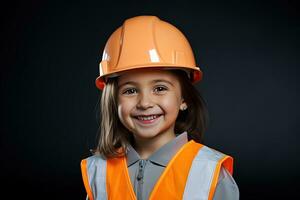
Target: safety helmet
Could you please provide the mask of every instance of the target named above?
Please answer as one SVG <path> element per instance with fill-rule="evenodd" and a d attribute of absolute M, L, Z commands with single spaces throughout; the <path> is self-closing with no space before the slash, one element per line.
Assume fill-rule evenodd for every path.
<path fill-rule="evenodd" d="M 102 60 L 99 65 L 100 74 L 95 81 L 97 87 L 101 90 L 105 87 L 105 82 L 107 78 L 118 76 L 122 72 L 134 69 L 147 68 L 172 69 L 181 69 L 187 71 L 190 79 L 194 83 L 202 79 L 202 72 L 196 65 L 194 55 L 191 47 L 188 41 L 181 31 L 169 23 L 162 20 L 155 16 L 138 16 L 125 20 L 122 26 L 115 30 L 106 43 L 103 53 Z"/>

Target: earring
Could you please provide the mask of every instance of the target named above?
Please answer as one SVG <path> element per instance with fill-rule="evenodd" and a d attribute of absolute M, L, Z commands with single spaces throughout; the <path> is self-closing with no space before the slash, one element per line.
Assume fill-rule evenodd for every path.
<path fill-rule="evenodd" d="M 183 111 L 187 109 L 187 105 L 186 104 L 182 104 L 181 106 L 180 104 L 180 110 Z"/>

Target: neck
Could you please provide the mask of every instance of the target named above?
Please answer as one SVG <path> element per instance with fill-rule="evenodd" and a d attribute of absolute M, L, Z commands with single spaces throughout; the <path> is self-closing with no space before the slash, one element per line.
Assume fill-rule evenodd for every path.
<path fill-rule="evenodd" d="M 150 139 L 148 138 L 135 138 L 135 149 L 141 158 L 142 159 L 147 159 L 156 151 L 161 147 L 176 137 L 174 133 L 175 132 L 167 134 L 167 133 L 160 134 L 155 137 Z"/>

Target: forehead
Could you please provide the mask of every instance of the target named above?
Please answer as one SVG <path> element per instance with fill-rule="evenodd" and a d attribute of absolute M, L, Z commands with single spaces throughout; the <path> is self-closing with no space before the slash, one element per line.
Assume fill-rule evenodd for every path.
<path fill-rule="evenodd" d="M 143 82 L 150 82 L 154 80 L 159 80 L 163 81 L 165 80 L 171 82 L 179 82 L 178 77 L 173 73 L 169 70 L 155 69 L 139 69 L 137 70 L 132 70 L 125 72 L 124 72 L 119 76 L 118 81 L 118 85 L 123 84 L 127 82 L 138 82 L 136 83 Z"/>

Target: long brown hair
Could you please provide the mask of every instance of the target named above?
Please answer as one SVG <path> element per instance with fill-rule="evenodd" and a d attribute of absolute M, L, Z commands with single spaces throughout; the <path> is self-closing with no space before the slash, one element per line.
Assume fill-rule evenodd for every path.
<path fill-rule="evenodd" d="M 98 130 L 98 135 L 99 139 L 96 152 L 107 158 L 117 157 L 125 154 L 123 150 L 127 149 L 128 144 L 133 143 L 133 136 L 124 126 L 119 119 L 118 114 L 118 104 L 117 100 L 118 90 L 118 79 L 117 78 L 109 78 L 106 83 L 106 85 L 103 90 L 100 102 L 100 116 L 101 114 L 100 126 Z M 181 70 L 172 70 L 179 79 L 182 95 L 189 108 L 184 111 L 180 111 L 176 120 L 174 133 L 179 134 L 187 130 L 189 140 L 192 139 L 200 143 L 202 142 L 202 138 L 208 124 L 208 115 L 206 103 L 198 91 L 191 82 L 185 72 Z"/>

